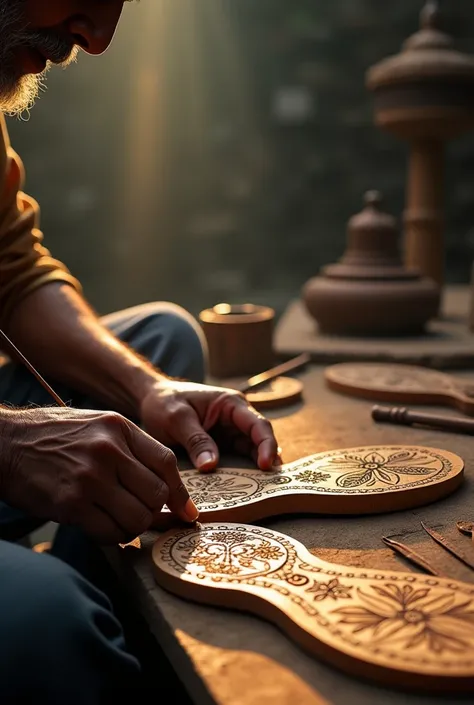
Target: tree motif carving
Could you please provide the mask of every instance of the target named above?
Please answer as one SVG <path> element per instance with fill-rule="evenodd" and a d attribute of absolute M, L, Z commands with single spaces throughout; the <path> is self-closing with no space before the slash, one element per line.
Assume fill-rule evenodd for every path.
<path fill-rule="evenodd" d="M 310 650 L 313 639 L 315 655 L 332 654 L 334 663 L 346 664 L 348 658 L 382 668 L 380 681 L 388 671 L 392 673 L 392 684 L 405 673 L 421 687 L 432 688 L 439 679 L 454 684 L 452 688 L 471 691 L 474 673 L 474 586 L 424 575 L 367 571 L 327 563 L 314 556 L 294 540 L 265 528 L 239 524 L 207 524 L 195 530 L 179 530 L 159 539 L 153 551 L 157 579 L 166 574 L 164 586 L 192 599 L 193 585 L 199 586 L 196 598 L 204 591 L 222 590 L 218 600 L 219 604 L 251 610 L 260 615 L 259 603 L 270 602 L 272 610 L 262 608 L 261 612 Z M 211 594 L 204 600 L 213 602 Z M 326 652 L 320 645 L 331 647 Z"/>
<path fill-rule="evenodd" d="M 275 542 L 261 538 L 249 540 L 249 536 L 243 532 L 214 531 L 210 534 L 205 542 L 200 541 L 199 534 L 192 535 L 186 540 L 180 542 L 176 549 L 176 553 L 180 553 L 178 561 L 187 567 L 194 566 L 208 574 L 219 575 L 232 575 L 246 577 L 249 573 L 256 574 L 265 574 L 277 568 L 286 558 L 286 550 Z"/>

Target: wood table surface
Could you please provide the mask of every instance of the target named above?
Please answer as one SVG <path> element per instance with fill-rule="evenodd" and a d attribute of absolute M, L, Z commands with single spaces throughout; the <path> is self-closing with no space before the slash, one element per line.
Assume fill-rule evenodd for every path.
<path fill-rule="evenodd" d="M 142 550 L 128 549 L 122 552 L 120 560 L 123 573 L 153 632 L 166 652 L 195 703 L 199 705 L 367 705 L 374 703 L 386 705 L 445 705 L 459 701 L 445 696 L 418 695 L 384 689 L 346 675 L 306 654 L 273 626 L 254 616 L 199 605 L 177 598 L 158 587 L 153 580 L 149 551 L 154 535 L 146 535 Z M 365 445 L 402 444 L 423 445 L 459 453 L 466 463 L 465 483 L 455 494 L 433 505 L 413 510 L 377 516 L 349 517 L 277 517 L 261 523 L 295 538 L 323 559 L 356 567 L 410 571 L 410 566 L 399 559 L 381 542 L 381 536 L 397 534 L 450 576 L 470 582 L 474 581 L 474 572 L 463 566 L 432 542 L 420 528 L 420 519 L 437 528 L 460 547 L 474 552 L 468 538 L 461 536 L 455 529 L 455 521 L 474 519 L 474 441 L 472 437 L 427 430 L 375 424 L 370 418 L 371 403 L 338 395 L 325 387 L 322 367 L 312 366 L 301 377 L 305 384 L 304 402 L 297 406 L 272 415 L 274 425 L 287 462 L 321 451 Z M 474 380 L 474 372 L 467 376 Z"/>

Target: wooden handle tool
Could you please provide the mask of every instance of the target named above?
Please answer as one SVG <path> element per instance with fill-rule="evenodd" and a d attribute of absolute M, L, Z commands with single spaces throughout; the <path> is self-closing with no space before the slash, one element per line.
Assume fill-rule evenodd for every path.
<path fill-rule="evenodd" d="M 372 409 L 372 419 L 377 422 L 408 426 L 419 425 L 426 427 L 443 430 L 450 431 L 461 434 L 474 435 L 474 420 L 470 419 L 422 412 L 416 412 L 404 407 L 388 407 L 374 406 Z"/>

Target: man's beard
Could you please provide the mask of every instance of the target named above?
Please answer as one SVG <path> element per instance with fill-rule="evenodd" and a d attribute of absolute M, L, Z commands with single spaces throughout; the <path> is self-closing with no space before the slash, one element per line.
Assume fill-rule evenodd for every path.
<path fill-rule="evenodd" d="M 30 31 L 26 25 L 23 13 L 24 0 L 0 0 L 0 110 L 12 114 L 17 114 L 29 109 L 35 101 L 44 83 L 45 73 L 50 67 L 52 63 L 64 66 L 72 62 L 77 54 L 77 50 L 70 41 L 48 29 Z M 17 53 L 19 49 L 30 47 L 37 50 L 42 54 L 50 59 L 45 70 L 40 74 L 21 75 L 21 68 L 16 65 L 18 61 Z"/>

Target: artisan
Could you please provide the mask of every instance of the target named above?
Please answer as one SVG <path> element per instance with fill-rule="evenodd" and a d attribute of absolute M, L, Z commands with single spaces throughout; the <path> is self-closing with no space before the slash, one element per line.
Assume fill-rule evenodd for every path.
<path fill-rule="evenodd" d="M 280 461 L 272 425 L 253 410 L 240 393 L 204 385 L 207 349 L 194 318 L 178 307 L 153 302 L 99 319 L 83 298 L 78 280 L 42 246 L 38 205 L 22 191 L 24 179 L 22 162 L 10 145 L 4 119 L 0 117 L 0 327 L 68 404 L 57 407 L 34 377 L 9 354 L 0 367 L 0 703 L 83 705 L 104 703 L 132 688 L 136 698 L 145 678 L 142 661 L 128 639 L 123 596 L 107 570 L 100 545 L 124 543 L 148 529 L 165 504 L 183 521 L 193 523 L 199 514 L 180 478 L 176 457 L 171 448 L 182 448 L 199 471 L 213 470 L 223 448 L 250 454 L 262 470 Z M 100 56 L 111 42 L 123 8 L 123 0 L 0 0 L 0 107 L 4 114 L 18 114 L 32 107 L 50 64 L 66 65 L 81 51 Z M 23 536 L 49 519 L 60 525 L 50 553 L 37 553 L 16 543 Z"/>

